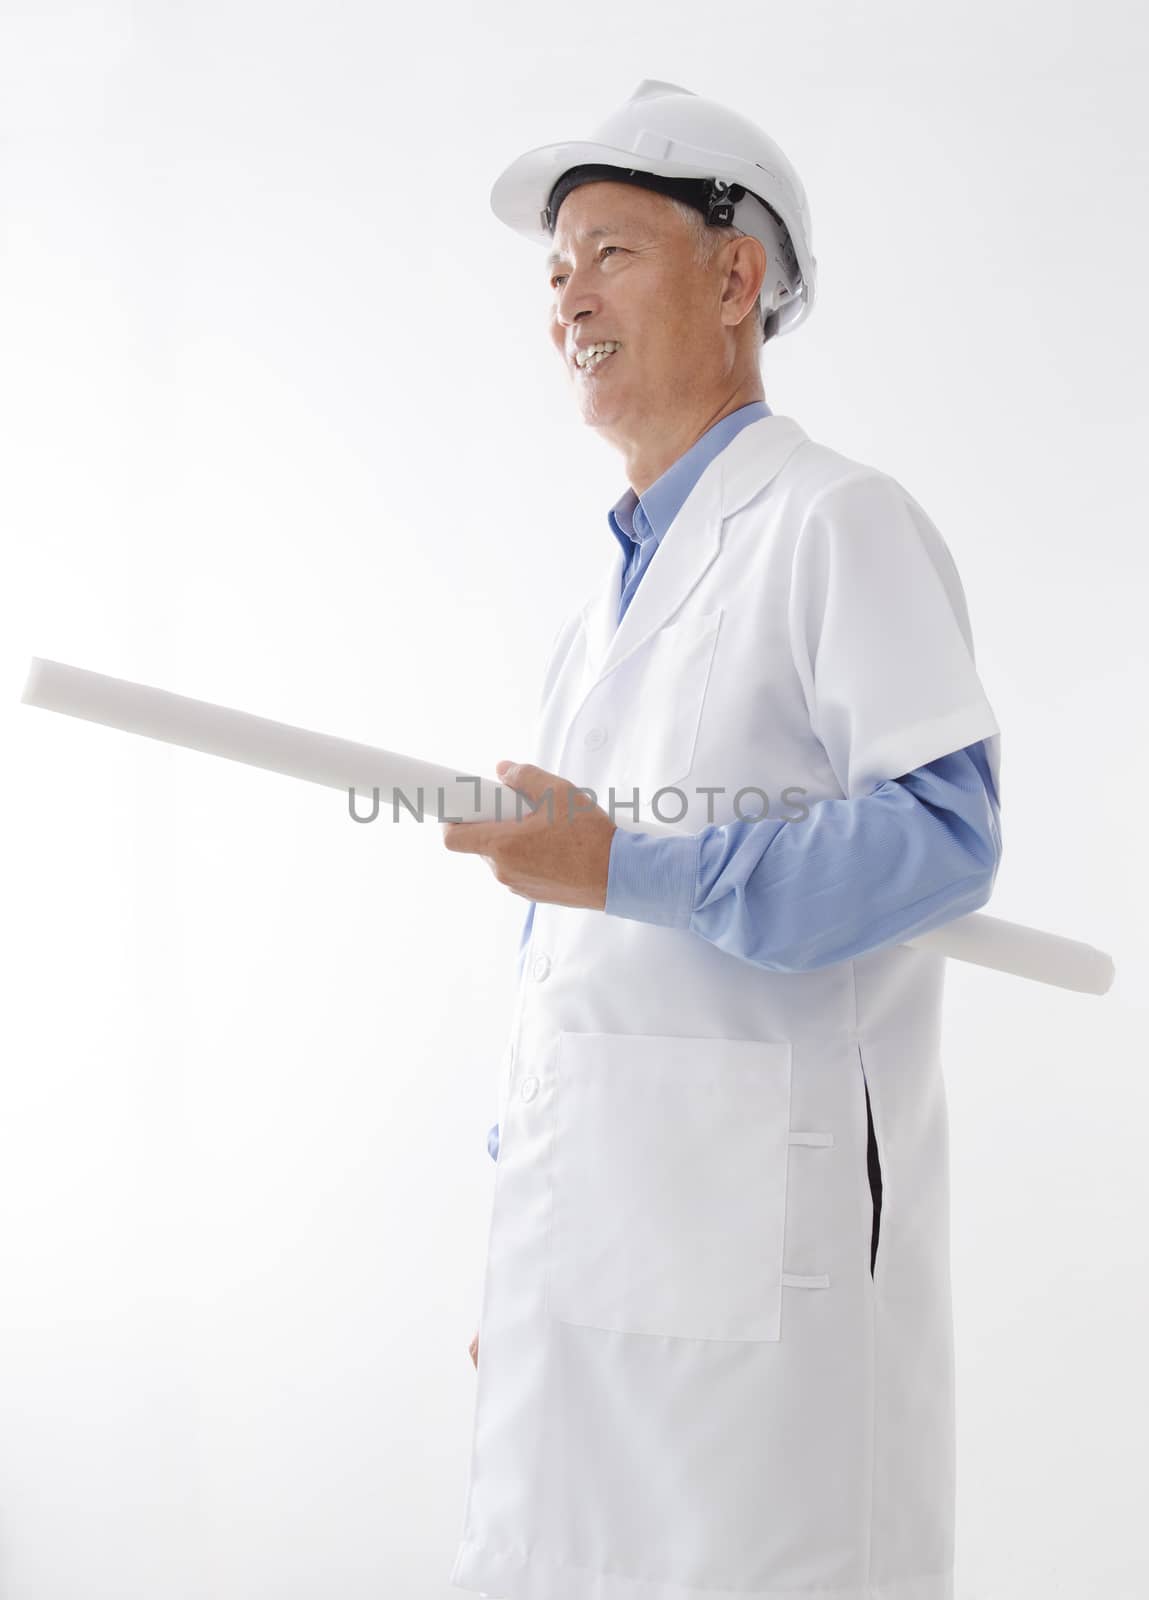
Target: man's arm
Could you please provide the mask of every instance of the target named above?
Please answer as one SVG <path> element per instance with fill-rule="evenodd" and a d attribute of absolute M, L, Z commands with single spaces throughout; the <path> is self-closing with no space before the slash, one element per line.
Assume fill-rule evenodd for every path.
<path fill-rule="evenodd" d="M 926 932 L 988 901 L 1001 857 L 1000 810 L 982 742 L 939 758 L 899 778 L 882 782 L 868 795 L 816 802 L 802 821 L 765 818 L 712 825 L 695 834 L 657 835 L 617 830 L 612 839 L 605 913 L 692 931 L 727 952 L 773 972 L 812 970 Z"/>

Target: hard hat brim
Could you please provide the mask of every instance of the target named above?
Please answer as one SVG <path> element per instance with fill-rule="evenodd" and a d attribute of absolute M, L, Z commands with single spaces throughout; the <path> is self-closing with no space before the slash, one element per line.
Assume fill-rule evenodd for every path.
<path fill-rule="evenodd" d="M 523 236 L 540 243 L 548 243 L 551 236 L 541 221 L 541 214 L 558 179 L 570 168 L 586 164 L 607 165 L 669 177 L 705 178 L 713 174 L 705 167 L 677 160 L 659 160 L 644 156 L 639 160 L 632 151 L 594 142 L 565 142 L 536 148 L 525 153 L 509 165 L 497 178 L 490 192 L 491 208 L 498 219 Z"/>

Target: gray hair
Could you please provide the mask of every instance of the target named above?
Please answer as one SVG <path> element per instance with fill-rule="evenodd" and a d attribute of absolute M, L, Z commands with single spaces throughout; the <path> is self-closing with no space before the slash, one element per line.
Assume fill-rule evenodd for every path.
<path fill-rule="evenodd" d="M 701 266 L 707 266 L 721 244 L 729 239 L 745 236 L 744 231 L 732 225 L 716 226 L 708 224 L 699 210 L 683 201 L 669 196 L 664 196 L 688 227 L 692 237 L 696 263 Z"/>
<path fill-rule="evenodd" d="M 704 268 L 709 265 L 720 246 L 730 239 L 748 236 L 745 231 L 733 225 L 710 225 L 698 209 L 670 196 L 664 196 L 666 200 L 675 210 L 689 229 L 692 237 L 694 259 L 697 265 Z M 755 312 L 761 328 L 760 310 Z M 770 335 L 763 332 L 763 343 Z"/>

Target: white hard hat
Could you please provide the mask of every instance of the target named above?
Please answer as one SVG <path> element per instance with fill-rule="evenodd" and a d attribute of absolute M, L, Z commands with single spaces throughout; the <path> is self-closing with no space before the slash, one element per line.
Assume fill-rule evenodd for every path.
<path fill-rule="evenodd" d="M 494 182 L 489 200 L 496 217 L 524 236 L 541 243 L 550 242 L 558 206 L 570 187 L 579 182 L 611 179 L 637 183 L 685 199 L 715 223 L 731 224 L 761 241 L 768 255 L 760 299 L 764 339 L 793 329 L 813 306 L 817 263 L 811 249 L 811 220 L 805 192 L 794 167 L 776 143 L 747 118 L 675 84 L 644 79 L 624 105 L 597 128 L 587 141 L 555 144 L 530 150 L 511 163 Z M 559 180 L 569 173 L 572 178 L 551 204 Z"/>

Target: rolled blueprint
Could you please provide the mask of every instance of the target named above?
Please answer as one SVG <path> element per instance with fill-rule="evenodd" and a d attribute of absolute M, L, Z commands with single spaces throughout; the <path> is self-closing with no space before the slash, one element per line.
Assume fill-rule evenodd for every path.
<path fill-rule="evenodd" d="M 326 786 L 368 796 L 379 790 L 379 804 L 397 815 L 427 816 L 439 821 L 511 820 L 527 813 L 510 787 L 444 766 L 45 659 L 33 658 L 22 698 L 23 702 Z M 960 917 L 929 933 L 904 941 L 904 945 L 1083 993 L 1104 994 L 1113 982 L 1114 966 L 1110 956 L 1090 945 L 978 912 Z"/>
<path fill-rule="evenodd" d="M 937 929 L 903 942 L 910 946 L 1083 993 L 1104 994 L 1110 988 L 1116 971 L 1111 956 L 1091 945 L 978 912 L 959 917 Z"/>
<path fill-rule="evenodd" d="M 513 820 L 516 815 L 516 792 L 491 780 L 440 765 L 46 659 L 32 658 L 22 702 L 344 791 L 355 788 L 357 811 L 372 803 L 373 791 L 378 788 L 380 815 L 428 817 L 438 821 Z"/>

